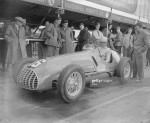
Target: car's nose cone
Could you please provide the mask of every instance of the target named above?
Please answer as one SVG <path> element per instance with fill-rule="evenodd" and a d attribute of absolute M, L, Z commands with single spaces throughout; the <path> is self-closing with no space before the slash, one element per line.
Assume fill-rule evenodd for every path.
<path fill-rule="evenodd" d="M 34 71 L 34 70 L 27 66 L 28 67 L 23 68 L 18 75 L 17 79 L 17 83 L 20 87 L 31 90 L 36 90 L 36 89 L 38 85 L 38 78 L 35 72 Z"/>

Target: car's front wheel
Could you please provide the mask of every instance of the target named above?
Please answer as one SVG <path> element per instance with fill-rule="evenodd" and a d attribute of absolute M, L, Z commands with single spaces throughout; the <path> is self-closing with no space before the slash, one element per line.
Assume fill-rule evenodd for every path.
<path fill-rule="evenodd" d="M 122 59 L 121 57 L 119 64 L 118 65 L 117 72 L 117 76 L 119 80 L 121 83 L 125 83 L 130 79 L 132 70 L 131 64 L 131 60 L 129 58 L 125 57 L 123 57 Z"/>
<path fill-rule="evenodd" d="M 83 70 L 80 66 L 76 65 L 69 65 L 65 67 L 62 71 L 59 77 L 57 87 L 58 93 L 61 98 L 66 102 L 69 103 L 69 102 L 73 102 L 79 99 L 83 92 L 85 87 L 85 74 Z"/>

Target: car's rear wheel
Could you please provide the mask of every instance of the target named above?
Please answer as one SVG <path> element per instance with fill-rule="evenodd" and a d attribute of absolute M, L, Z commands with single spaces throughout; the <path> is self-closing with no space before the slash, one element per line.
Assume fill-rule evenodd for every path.
<path fill-rule="evenodd" d="M 132 71 L 131 62 L 132 61 L 128 58 L 126 57 L 122 57 L 124 58 L 121 58 L 119 64 L 118 65 L 117 72 L 117 76 L 119 80 L 120 83 L 125 83 L 130 79 Z"/>
<path fill-rule="evenodd" d="M 80 66 L 76 65 L 69 65 L 65 67 L 61 73 L 58 80 L 57 88 L 59 96 L 66 102 L 69 103 L 69 102 L 73 102 L 79 99 L 83 92 L 85 87 L 85 74 L 83 70 Z"/>
<path fill-rule="evenodd" d="M 13 65 L 13 70 L 12 68 L 13 72 L 13 78 L 16 82 L 17 81 L 17 77 L 20 72 L 22 69 L 23 68 L 29 64 L 34 62 L 36 59 L 34 58 L 26 58 L 22 59 L 17 62 Z"/>

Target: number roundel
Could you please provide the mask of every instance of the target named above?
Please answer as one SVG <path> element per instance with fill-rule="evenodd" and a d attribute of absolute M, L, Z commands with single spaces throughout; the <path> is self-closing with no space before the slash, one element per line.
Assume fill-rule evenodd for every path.
<path fill-rule="evenodd" d="M 31 67 L 35 67 L 34 68 L 47 61 L 45 60 L 47 59 L 42 59 L 40 60 L 39 60 L 35 62 L 32 64 L 31 63 Z"/>

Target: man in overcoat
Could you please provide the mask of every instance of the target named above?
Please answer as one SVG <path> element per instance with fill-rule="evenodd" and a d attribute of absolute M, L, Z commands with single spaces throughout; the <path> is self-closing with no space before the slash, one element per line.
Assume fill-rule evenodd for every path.
<path fill-rule="evenodd" d="M 5 40 L 6 40 L 8 44 L 8 48 L 6 62 L 8 66 L 12 66 L 13 65 L 19 60 L 23 58 L 26 58 L 27 57 L 26 48 L 25 32 L 25 30 L 23 26 L 26 22 L 26 20 L 20 17 L 15 17 L 15 23 L 10 24 L 7 28 L 5 34 Z"/>
<path fill-rule="evenodd" d="M 150 46 L 149 36 L 150 36 L 148 32 L 144 31 L 141 23 L 137 23 L 135 26 L 135 32 L 136 30 L 138 34 L 137 35 L 135 39 L 134 38 L 133 49 L 133 78 L 136 78 L 136 82 L 142 82 L 144 78 L 144 55 L 147 50 Z"/>
<path fill-rule="evenodd" d="M 62 47 L 60 49 L 60 53 L 59 51 L 60 54 L 73 53 L 74 52 L 73 41 L 72 43 L 73 39 L 73 33 L 72 29 L 68 27 L 68 20 L 64 20 L 62 24 L 64 26 L 61 28 L 60 35 L 61 33 L 62 43 Z"/>

